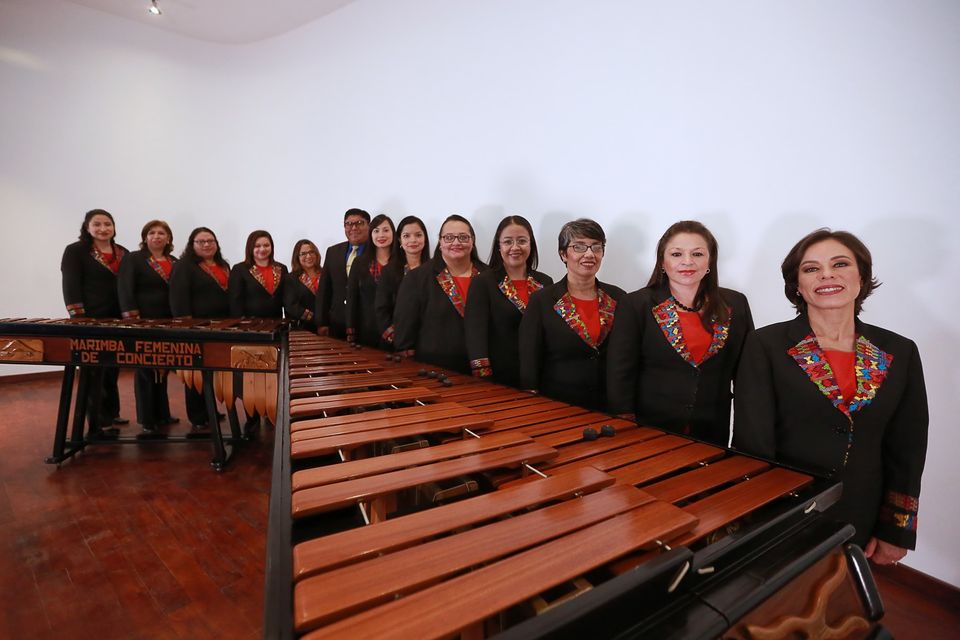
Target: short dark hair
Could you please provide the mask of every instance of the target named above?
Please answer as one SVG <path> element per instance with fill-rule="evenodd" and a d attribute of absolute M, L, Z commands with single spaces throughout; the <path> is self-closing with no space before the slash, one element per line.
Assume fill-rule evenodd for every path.
<path fill-rule="evenodd" d="M 516 215 L 511 215 L 502 219 L 495 232 L 489 262 L 490 269 L 497 269 L 503 265 L 503 259 L 500 249 L 500 236 L 508 225 L 518 225 L 524 227 L 530 236 L 530 253 L 527 259 L 526 264 L 528 272 L 535 270 L 538 265 L 538 251 L 535 237 L 530 222 L 522 216 Z"/>
<path fill-rule="evenodd" d="M 290 264 L 291 268 L 290 270 L 292 275 L 298 276 L 304 270 L 300 262 L 300 250 L 305 245 L 310 245 L 316 253 L 317 257 L 317 268 L 319 269 L 321 265 L 321 260 L 319 250 L 315 243 L 307 239 L 300 239 L 295 243 Z"/>
<path fill-rule="evenodd" d="M 174 247 L 172 230 L 166 222 L 161 220 L 151 220 L 144 225 L 141 232 L 141 241 L 139 246 L 141 250 L 147 250 L 147 245 L 146 238 L 150 230 L 155 227 L 160 227 L 165 230 L 168 236 L 168 241 L 163 250 L 163 255 L 168 256 L 172 253 Z"/>
<path fill-rule="evenodd" d="M 116 229 L 116 224 L 112 214 L 103 209 L 94 209 L 89 211 L 85 214 L 83 222 L 80 229 L 79 240 L 85 245 L 92 246 L 93 242 L 93 237 L 89 232 L 87 227 L 92 218 L 98 215 L 103 215 L 109 218 Z M 115 244 L 115 232 L 113 237 L 110 241 L 112 245 Z"/>
<path fill-rule="evenodd" d="M 406 255 L 401 245 L 401 235 L 405 226 L 412 224 L 419 226 L 424 235 L 424 245 L 421 251 L 420 259 L 422 264 L 430 259 L 430 246 L 428 233 L 424 223 L 419 217 L 410 215 L 402 218 L 397 226 L 390 264 L 401 270 L 407 263 Z"/>
<path fill-rule="evenodd" d="M 196 228 L 190 233 L 187 244 L 180 256 L 181 260 L 190 261 L 194 263 L 198 263 L 202 261 L 201 257 L 197 255 L 194 249 L 194 241 L 197 235 L 202 232 L 206 232 L 212 235 L 217 243 L 217 250 L 213 258 L 214 262 L 223 267 L 228 268 L 229 265 L 222 255 L 220 246 L 216 234 L 208 227 L 201 226 Z"/>
<path fill-rule="evenodd" d="M 458 214 L 451 214 L 442 222 L 438 236 L 438 244 L 435 250 L 433 259 L 442 259 L 441 250 L 441 240 L 443 233 L 443 227 L 449 222 L 460 222 L 467 225 L 471 236 L 473 240 L 473 244 L 470 256 L 472 262 L 480 264 L 484 264 L 480 260 L 476 245 L 476 235 L 471 223 L 464 217 Z"/>
<path fill-rule="evenodd" d="M 361 216 L 368 224 L 371 220 L 371 216 L 367 211 L 357 208 L 350 208 L 345 212 L 344 217 L 344 223 L 351 216 Z"/>
<path fill-rule="evenodd" d="M 710 324 L 714 321 L 724 322 L 729 319 L 730 311 L 722 297 L 719 287 L 718 264 L 718 242 L 708 228 L 699 221 L 689 220 L 682 220 L 671 225 L 661 237 L 657 245 L 655 266 L 647 284 L 648 287 L 661 287 L 668 286 L 668 279 L 663 267 L 664 255 L 668 244 L 672 238 L 681 233 L 695 234 L 705 238 L 709 255 L 708 272 L 701 280 L 694 301 L 694 307 L 703 309 L 702 319 L 705 327 L 711 330 Z"/>
<path fill-rule="evenodd" d="M 605 246 L 606 242 L 605 234 L 602 228 L 596 221 L 586 218 L 580 218 L 563 225 L 558 236 L 558 253 L 562 255 L 573 240 L 573 238 L 578 236 L 598 241 Z"/>
<path fill-rule="evenodd" d="M 810 247 L 823 241 L 832 239 L 840 243 L 852 252 L 857 263 L 861 282 L 861 289 L 855 301 L 855 315 L 859 315 L 862 309 L 863 302 L 882 283 L 873 276 L 871 253 L 864 243 L 852 233 L 845 231 L 834 231 L 825 227 L 809 233 L 791 248 L 780 266 L 784 281 L 784 294 L 795 308 L 798 314 L 805 313 L 807 309 L 806 302 L 799 293 L 799 268 L 805 254 Z"/>
<path fill-rule="evenodd" d="M 273 265 L 275 261 L 275 246 L 271 235 L 268 231 L 260 229 L 252 232 L 248 235 L 245 247 L 245 256 L 244 263 L 248 266 L 253 266 L 255 262 L 253 254 L 255 244 L 258 239 L 266 237 L 271 243 L 270 265 Z"/>

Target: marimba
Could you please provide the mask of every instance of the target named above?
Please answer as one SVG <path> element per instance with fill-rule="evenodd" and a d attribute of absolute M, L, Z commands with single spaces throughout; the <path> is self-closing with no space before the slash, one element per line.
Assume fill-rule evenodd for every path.
<path fill-rule="evenodd" d="M 835 502 L 842 488 L 836 483 L 760 459 L 595 412 L 330 339 L 294 331 L 289 337 L 289 361 L 283 368 L 271 497 L 264 638 L 481 638 L 576 637 L 781 638 L 795 632 L 813 637 L 867 637 L 878 631 L 882 607 L 863 553 L 847 542 L 853 527 L 832 522 L 820 513 Z"/>
<path fill-rule="evenodd" d="M 174 370 L 185 383 L 204 393 L 210 425 L 218 424 L 216 399 L 225 403 L 232 435 L 224 439 L 218 425 L 209 431 L 213 449 L 212 466 L 219 472 L 230 458 L 233 445 L 243 438 L 234 404 L 235 398 L 242 396 L 245 407 L 275 419 L 277 403 L 277 373 L 280 361 L 281 335 L 286 332 L 286 325 L 278 319 L 236 319 L 214 320 L 188 319 L 97 319 L 79 318 L 58 320 L 15 318 L 0 320 L 0 363 L 63 365 L 64 372 L 52 455 L 45 460 L 49 463 L 59 464 L 92 443 L 144 443 L 138 438 L 103 437 L 95 424 L 97 416 L 89 416 L 90 429 L 84 435 L 84 423 L 87 416 L 87 390 L 104 366 Z M 73 407 L 72 430 L 69 426 L 75 374 L 79 372 L 77 397 Z M 162 442 L 196 441 L 188 436 L 164 436 Z"/>

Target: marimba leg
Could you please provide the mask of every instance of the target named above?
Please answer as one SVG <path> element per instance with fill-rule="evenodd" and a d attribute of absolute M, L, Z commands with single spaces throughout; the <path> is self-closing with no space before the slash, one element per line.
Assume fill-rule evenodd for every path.
<path fill-rule="evenodd" d="M 68 365 L 64 368 L 56 428 L 52 455 L 45 460 L 48 463 L 58 464 L 65 459 L 64 452 L 68 426 L 73 389 L 73 383 L 75 375 L 75 366 Z"/>
<path fill-rule="evenodd" d="M 213 389 L 213 372 L 205 369 L 202 373 L 203 381 L 203 396 L 206 404 L 208 424 L 210 425 L 213 454 L 211 465 L 216 471 L 222 471 L 232 452 L 232 446 L 224 443 L 218 420 L 215 393 Z"/>

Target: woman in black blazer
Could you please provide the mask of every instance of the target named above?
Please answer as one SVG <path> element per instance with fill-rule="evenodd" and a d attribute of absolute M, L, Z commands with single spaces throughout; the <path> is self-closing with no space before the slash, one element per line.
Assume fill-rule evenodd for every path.
<path fill-rule="evenodd" d="M 516 387 L 520 387 L 519 344 L 519 325 L 528 304 L 530 295 L 554 281 L 549 276 L 535 270 L 538 262 L 537 244 L 530 223 L 523 216 L 507 216 L 500 223 L 496 231 L 490 257 L 490 269 L 477 277 L 464 316 L 467 348 L 473 376 L 491 377 L 493 381 Z"/>
<path fill-rule="evenodd" d="M 172 316 L 170 305 L 169 282 L 175 258 L 171 255 L 173 247 L 172 231 L 165 221 L 153 220 L 145 224 L 141 232 L 140 250 L 127 255 L 121 264 L 118 276 L 119 298 L 123 318 L 168 318 Z M 171 416 L 167 388 L 167 371 L 155 369 L 139 369 L 135 372 L 134 385 L 138 421 L 146 432 L 153 432 L 160 426 L 176 423 L 180 420 Z"/>
<path fill-rule="evenodd" d="M 266 230 L 255 230 L 249 234 L 245 248 L 245 260 L 231 269 L 228 288 L 230 303 L 230 317 L 283 318 L 284 287 L 287 276 L 287 268 L 274 259 L 274 247 L 272 236 Z"/>
<path fill-rule="evenodd" d="M 230 266 L 223 257 L 215 234 L 208 227 L 198 227 L 191 232 L 186 246 L 172 271 L 170 281 L 170 304 L 173 317 L 198 318 L 230 318 L 230 304 L 228 292 Z M 203 396 L 189 387 L 185 387 L 185 398 L 188 417 L 193 427 L 200 430 L 209 426 Z"/>
<path fill-rule="evenodd" d="M 606 359 L 608 338 L 619 299 L 626 293 L 618 287 L 601 282 L 596 277 L 605 251 L 605 235 L 599 224 L 590 219 L 579 219 L 564 225 L 559 234 L 558 252 L 567 269 L 567 275 L 560 281 L 533 294 L 520 325 L 520 375 L 522 388 L 539 392 L 547 396 L 595 410 L 602 410 L 606 404 Z"/>
<path fill-rule="evenodd" d="M 395 234 L 394 224 L 388 216 L 381 214 L 374 217 L 370 224 L 370 235 L 360 256 L 356 259 L 348 276 L 346 303 L 346 324 L 347 340 L 373 347 L 386 347 L 387 343 L 381 338 L 385 328 L 379 327 L 375 311 L 375 299 L 385 269 L 390 260 Z"/>
<path fill-rule="evenodd" d="M 698 221 L 680 221 L 668 228 L 658 243 L 656 264 L 646 287 L 630 294 L 620 301 L 611 337 L 608 367 L 608 399 L 610 412 L 644 424 L 685 434 L 723 446 L 728 446 L 730 431 L 731 386 L 747 334 L 753 330 L 753 322 L 747 298 L 739 292 L 718 287 L 718 244 L 709 230 Z"/>
<path fill-rule="evenodd" d="M 61 267 L 63 296 L 66 308 L 71 317 L 121 318 L 117 284 L 117 275 L 127 250 L 115 242 L 115 224 L 111 213 L 101 209 L 94 209 L 86 213 L 80 229 L 79 240 L 67 246 L 62 256 Z M 117 435 L 115 425 L 127 424 L 129 420 L 119 417 L 120 407 L 118 385 L 119 370 L 115 367 L 101 367 L 93 370 L 93 382 L 90 386 L 88 413 L 92 418 L 96 412 L 96 425 L 91 418 L 91 428 L 98 429 L 105 435 Z M 99 394 L 99 403 L 95 410 L 93 400 Z"/>
<path fill-rule="evenodd" d="M 316 304 L 316 295 L 322 273 L 319 251 L 315 244 L 306 239 L 301 239 L 295 244 L 291 261 L 291 271 L 284 286 L 284 313 L 296 326 L 316 333 L 317 327 L 314 321 L 314 311 Z"/>
<path fill-rule="evenodd" d="M 880 565 L 898 561 L 915 546 L 919 495 L 927 441 L 928 412 L 922 367 L 917 347 L 911 340 L 858 320 L 863 301 L 879 283 L 873 278 L 871 253 L 861 241 L 848 232 L 821 229 L 806 236 L 791 249 L 782 265 L 786 296 L 798 310 L 796 319 L 761 328 L 748 337 L 737 378 L 734 443 L 738 449 L 810 470 L 824 472 L 844 482 L 842 497 L 827 513 L 856 527 L 854 542 L 864 546 L 866 555 Z"/>
<path fill-rule="evenodd" d="M 380 283 L 376 290 L 374 309 L 377 324 L 383 343 L 389 346 L 393 345 L 395 328 L 393 320 L 397 297 L 401 282 L 407 273 L 430 260 L 430 251 L 429 240 L 426 228 L 422 220 L 415 216 L 406 216 L 400 221 L 391 253 L 390 260 L 382 272 Z"/>
<path fill-rule="evenodd" d="M 465 341 L 463 317 L 470 286 L 474 277 L 487 268 L 479 259 L 475 244 L 475 233 L 469 222 L 460 215 L 451 215 L 444 222 L 439 233 L 439 244 L 432 260 L 420 268 L 413 270 L 404 278 L 399 290 L 394 317 L 395 325 L 395 348 L 422 361 L 464 373 L 470 372 Z"/>

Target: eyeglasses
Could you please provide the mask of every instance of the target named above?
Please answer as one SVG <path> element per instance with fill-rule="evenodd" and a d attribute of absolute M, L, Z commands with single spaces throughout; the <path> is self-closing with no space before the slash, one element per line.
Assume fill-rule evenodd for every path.
<path fill-rule="evenodd" d="M 355 220 L 351 221 L 344 221 L 344 227 L 349 228 L 359 228 L 368 224 L 366 220 Z"/>
<path fill-rule="evenodd" d="M 472 236 L 466 233 L 454 234 L 450 233 L 448 234 L 444 234 L 440 236 L 442 241 L 449 244 L 458 241 L 463 244 L 465 244 L 472 241 Z"/>
<path fill-rule="evenodd" d="M 213 239 L 195 239 L 193 244 L 202 245 L 216 245 L 217 241 Z"/>
<path fill-rule="evenodd" d="M 529 238 L 523 237 L 515 238 L 502 238 L 500 241 L 500 246 L 507 248 L 513 247 L 515 245 L 522 248 L 528 246 L 530 242 Z"/>
<path fill-rule="evenodd" d="M 597 256 L 601 256 L 604 254 L 605 248 L 604 244 L 600 243 L 589 244 L 578 242 L 568 245 L 568 248 L 572 249 L 575 254 L 583 254 L 589 249 Z"/>
<path fill-rule="evenodd" d="M 308 250 L 308 251 L 298 253 L 299 257 L 306 257 L 312 255 L 317 255 L 317 251 L 312 250 Z"/>

